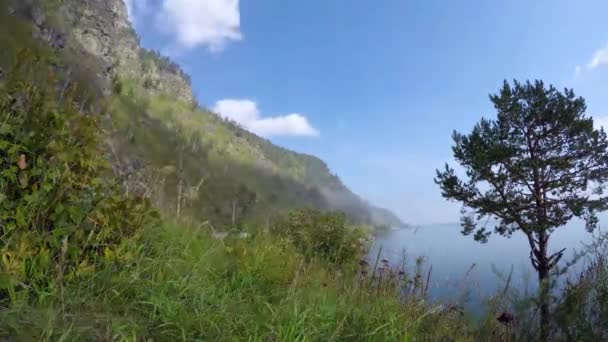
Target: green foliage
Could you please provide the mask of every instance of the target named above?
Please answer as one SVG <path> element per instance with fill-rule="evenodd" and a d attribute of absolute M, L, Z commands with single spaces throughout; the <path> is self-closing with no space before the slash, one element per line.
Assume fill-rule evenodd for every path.
<path fill-rule="evenodd" d="M 454 158 L 466 169 L 469 180 L 459 180 L 454 170 L 446 166 L 446 171 L 437 172 L 437 182 L 440 186 L 444 197 L 458 201 L 480 218 L 489 214 L 501 220 L 494 232 L 508 236 L 518 229 L 529 235 L 545 232 L 564 225 L 573 217 L 581 217 L 587 219 L 589 231 L 597 224 L 594 213 L 605 208 L 607 198 L 602 196 L 603 184 L 608 178 L 608 142 L 604 130 L 594 130 L 592 119 L 585 116 L 585 101 L 581 98 L 577 98 L 570 89 L 561 93 L 551 86 L 547 90 L 542 82 L 521 84 L 516 82 L 512 88 L 506 81 L 500 94 L 490 97 L 498 112 L 497 120 L 482 119 L 475 127 L 469 136 L 454 132 Z M 481 228 L 476 231 L 475 238 L 484 242 L 491 232 Z M 475 229 L 474 224 L 466 224 L 464 234 L 472 233 Z M 489 185 L 487 190 L 478 186 L 482 183 Z M 588 189 L 595 195 L 589 196 Z"/>
<path fill-rule="evenodd" d="M 19 56 L 19 63 L 9 72 L 6 83 L 0 87 L 0 219 L 0 251 L 1 261 L 0 268 L 9 278 L 0 291 L 7 291 L 15 301 L 15 290 L 22 290 L 31 294 L 49 291 L 65 281 L 72 281 L 93 273 L 101 264 L 127 261 L 132 254 L 123 250 L 122 240 L 136 234 L 141 227 L 150 223 L 150 207 L 146 200 L 124 198 L 110 173 L 108 163 L 100 149 L 101 135 L 95 118 L 78 112 L 78 104 L 73 102 L 75 88 L 61 96 L 54 91 L 57 87 L 51 72 L 47 83 L 34 83 L 30 74 L 45 66 L 41 59 L 24 51 Z"/>
<path fill-rule="evenodd" d="M 353 263 L 365 252 L 363 242 L 365 236 L 360 229 L 348 225 L 344 214 L 334 213 L 325 213 L 309 209 L 293 210 L 283 218 L 273 225 L 273 234 L 285 236 L 294 244 L 299 251 L 309 259 L 320 258 L 332 264 L 342 265 L 348 262 Z"/>

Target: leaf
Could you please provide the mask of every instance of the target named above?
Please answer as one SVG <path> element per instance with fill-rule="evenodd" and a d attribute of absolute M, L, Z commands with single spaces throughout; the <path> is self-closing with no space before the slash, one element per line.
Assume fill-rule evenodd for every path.
<path fill-rule="evenodd" d="M 26 218 L 21 208 L 17 208 L 15 216 L 15 218 L 17 225 L 21 227 L 25 227 L 27 222 L 26 219 Z"/>
<path fill-rule="evenodd" d="M 112 251 L 107 247 L 105 247 L 104 250 L 104 258 L 107 260 L 111 260 L 112 258 Z"/>
<path fill-rule="evenodd" d="M 42 185 L 42 189 L 47 192 L 50 192 L 53 188 L 53 184 L 49 183 L 46 183 Z"/>
<path fill-rule="evenodd" d="M 25 188 L 28 186 L 29 180 L 26 172 L 20 172 L 18 177 L 21 188 Z"/>

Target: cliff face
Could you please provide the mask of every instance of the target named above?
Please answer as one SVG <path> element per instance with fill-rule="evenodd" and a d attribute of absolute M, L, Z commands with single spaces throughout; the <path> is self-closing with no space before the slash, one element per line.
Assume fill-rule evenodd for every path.
<path fill-rule="evenodd" d="M 94 0 L 92 1 L 82 1 L 76 6 L 73 2 L 63 3 L 54 14 L 62 18 L 67 32 L 82 49 L 92 55 L 99 58 L 103 63 L 102 70 L 106 71 L 108 76 L 114 73 L 136 76 L 141 67 L 139 56 L 139 44 L 136 36 L 129 23 L 126 7 L 121 0 Z"/>
<path fill-rule="evenodd" d="M 89 69 L 99 77 L 103 91 L 107 95 L 111 94 L 113 79 L 117 77 L 135 80 L 152 93 L 169 94 L 182 101 L 190 103 L 194 101 L 189 77 L 183 73 L 179 67 L 155 53 L 140 47 L 139 38 L 130 23 L 126 6 L 123 0 L 9 0 L 9 11 L 31 22 L 34 36 L 47 42 L 52 46 L 59 49 L 84 52 L 89 64 L 94 64 Z"/>
<path fill-rule="evenodd" d="M 129 186 L 142 185 L 145 192 L 154 196 L 160 206 L 171 208 L 182 198 L 182 187 L 187 194 L 183 210 L 196 218 L 224 225 L 236 217 L 254 221 L 267 220 L 269 213 L 303 206 L 347 212 L 356 222 L 378 225 L 400 225 L 400 220 L 390 213 L 373 207 L 353 193 L 329 170 L 325 163 L 318 158 L 293 152 L 277 146 L 196 105 L 189 78 L 179 66 L 157 53 L 141 48 L 138 37 L 129 21 L 126 5 L 122 0 L 0 0 L 12 15 L 21 19 L 30 26 L 32 36 L 56 50 L 61 57 L 71 79 L 77 73 L 84 74 L 84 82 L 95 83 L 95 89 L 105 95 L 110 105 L 109 113 L 113 120 L 108 138 L 116 169 L 121 172 L 143 166 L 143 171 L 129 181 Z"/>

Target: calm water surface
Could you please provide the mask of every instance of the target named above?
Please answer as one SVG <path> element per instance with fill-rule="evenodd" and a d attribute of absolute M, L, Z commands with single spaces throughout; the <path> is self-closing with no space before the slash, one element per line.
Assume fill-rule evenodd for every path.
<path fill-rule="evenodd" d="M 522 293 L 535 291 L 537 287 L 536 275 L 529 258 L 529 245 L 523 233 L 517 232 L 510 238 L 492 234 L 487 244 L 481 244 L 475 241 L 472 236 L 462 236 L 460 224 L 443 224 L 441 225 L 429 225 L 385 232 L 378 236 L 368 257 L 373 264 L 380 250 L 381 257 L 389 260 L 392 265 L 400 265 L 405 255 L 409 271 L 415 264 L 415 258 L 421 256 L 425 258 L 425 271 L 432 265 L 432 272 L 429 295 L 432 299 L 436 299 L 475 305 L 479 305 L 481 299 L 486 298 L 505 287 L 505 279 L 513 267 L 513 275 L 510 287 Z M 567 248 L 561 263 L 573 259 L 573 252 L 585 249 L 583 243 L 588 244 L 592 241 L 592 235 L 585 230 L 583 222 L 575 222 L 554 232 L 549 243 L 550 253 Z M 571 274 L 581 269 L 586 259 L 581 259 L 571 270 Z M 603 217 L 601 222 L 608 222 Z"/>

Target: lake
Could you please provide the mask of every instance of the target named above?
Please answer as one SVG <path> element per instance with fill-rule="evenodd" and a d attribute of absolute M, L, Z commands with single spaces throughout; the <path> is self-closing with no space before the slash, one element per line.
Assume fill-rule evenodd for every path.
<path fill-rule="evenodd" d="M 530 294 L 536 291 L 538 282 L 529 258 L 529 245 L 524 233 L 516 232 L 509 238 L 493 234 L 485 245 L 475 241 L 472 236 L 463 236 L 460 232 L 462 227 L 456 223 L 452 224 L 425 225 L 414 228 L 387 231 L 378 235 L 368 256 L 372 265 L 381 250 L 381 258 L 387 258 L 392 266 L 400 265 L 405 253 L 409 271 L 413 269 L 416 257 L 423 256 L 425 260 L 425 271 L 432 265 L 432 272 L 429 293 L 430 299 L 461 302 L 464 294 L 468 292 L 470 296 L 465 306 L 479 306 L 480 300 L 494 294 L 505 287 L 505 281 L 498 274 L 502 274 L 505 279 L 513 266 L 513 276 L 509 287 L 524 292 L 527 288 Z M 549 252 L 554 252 L 567 248 L 560 264 L 572 260 L 575 250 L 583 250 L 585 246 L 593 241 L 593 236 L 584 229 L 584 222 L 578 221 L 556 230 L 552 235 L 549 242 Z M 586 259 L 582 259 L 570 270 L 571 274 L 577 273 L 584 265 Z"/>

